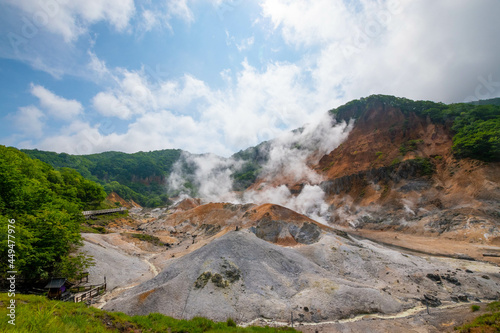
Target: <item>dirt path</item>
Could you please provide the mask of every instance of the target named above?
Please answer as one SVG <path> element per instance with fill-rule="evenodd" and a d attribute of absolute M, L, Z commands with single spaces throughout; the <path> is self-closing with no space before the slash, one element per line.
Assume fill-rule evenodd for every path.
<path fill-rule="evenodd" d="M 108 291 L 99 299 L 94 304 L 95 307 L 101 308 L 110 300 L 116 297 L 125 291 L 134 287 L 158 275 L 161 269 L 155 265 L 152 261 L 159 253 L 149 251 L 137 246 L 137 244 L 130 242 L 119 233 L 112 233 L 110 234 L 84 234 L 84 246 L 81 251 L 93 256 L 96 262 L 95 266 L 89 268 L 91 279 L 94 284 L 101 283 L 101 279 L 105 276 L 107 279 Z"/>
<path fill-rule="evenodd" d="M 131 284 L 120 287 L 115 288 L 109 292 L 107 292 L 92 305 L 95 307 L 101 309 L 107 302 L 116 297 L 125 291 L 134 287 L 140 284 L 142 282 L 131 283 Z M 150 271 L 153 275 L 153 277 L 158 276 L 159 272 L 158 268 L 149 260 L 157 254 L 152 253 L 145 256 L 142 261 L 148 265 Z"/>
<path fill-rule="evenodd" d="M 147 255 L 142 259 L 149 267 L 153 275 L 153 277 L 157 276 L 159 273 L 159 269 L 150 261 L 156 254 L 157 253 L 154 253 Z"/>
<path fill-rule="evenodd" d="M 450 257 L 452 258 L 469 257 L 476 260 L 489 262 L 493 264 L 500 265 L 500 258 L 490 257 L 484 257 L 483 253 L 496 253 L 500 254 L 500 248 L 499 246 L 446 239 L 446 238 L 412 235 L 395 232 L 385 231 L 361 230 L 348 230 L 348 233 L 363 238 L 388 246 L 396 247 L 399 250 L 406 250 L 421 254 L 436 256 Z"/>

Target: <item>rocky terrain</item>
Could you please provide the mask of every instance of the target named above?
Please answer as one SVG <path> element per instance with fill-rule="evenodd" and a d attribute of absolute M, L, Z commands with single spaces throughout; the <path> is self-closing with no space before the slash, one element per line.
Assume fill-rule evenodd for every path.
<path fill-rule="evenodd" d="M 394 314 L 423 305 L 438 306 L 444 303 L 456 303 L 500 298 L 500 272 L 497 267 L 470 261 L 451 261 L 438 258 L 421 257 L 392 250 L 369 241 L 342 237 L 330 231 L 322 231 L 320 238 L 314 244 L 285 247 L 262 240 L 250 230 L 233 230 L 192 252 L 176 259 L 171 259 L 167 267 L 156 277 L 122 293 L 119 297 L 107 303 L 104 308 L 134 314 L 157 312 L 180 318 L 189 318 L 202 315 L 217 320 L 236 318 L 240 323 L 262 318 L 288 322 L 292 312 L 298 322 L 316 322 L 338 320 L 358 315 L 371 313 Z"/>
<path fill-rule="evenodd" d="M 228 178 L 223 166 L 216 166 L 207 175 L 211 180 L 212 198 L 230 198 L 229 202 L 204 198 L 172 198 L 176 202 L 168 207 L 144 210 L 132 204 L 128 220 L 118 220 L 106 226 L 111 235 L 86 235 L 85 249 L 97 257 L 96 274 L 110 274 L 110 281 L 118 288 L 99 304 L 106 309 L 133 314 L 161 313 L 178 318 L 206 317 L 216 320 L 235 319 L 239 324 L 298 325 L 305 332 L 369 331 L 378 332 L 434 332 L 449 331 L 470 317 L 470 304 L 500 299 L 500 163 L 457 157 L 452 150 L 453 133 L 449 121 L 437 122 L 418 110 L 385 102 L 385 98 L 371 98 L 349 104 L 332 113 L 340 127 L 342 141 L 328 140 L 308 128 L 297 130 L 285 144 L 269 142 L 239 154 L 257 160 L 260 166 L 247 161 L 248 172 L 261 171 L 246 189 L 217 196 Z M 190 178 L 202 191 L 204 185 L 194 178 Z M 276 151 L 289 154 L 276 159 Z M 331 142 L 331 148 L 320 147 L 325 142 Z M 122 202 L 115 194 L 112 201 Z M 288 159 L 291 152 L 297 158 Z"/>

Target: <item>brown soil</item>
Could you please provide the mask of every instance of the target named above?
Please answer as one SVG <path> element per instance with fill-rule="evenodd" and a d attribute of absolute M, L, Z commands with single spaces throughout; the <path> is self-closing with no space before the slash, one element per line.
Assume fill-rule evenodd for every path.
<path fill-rule="evenodd" d="M 143 208 L 138 204 L 136 203 L 132 200 L 129 201 L 125 200 L 118 195 L 117 193 L 113 192 L 112 192 L 106 197 L 106 201 L 108 201 L 111 205 L 115 205 L 116 202 L 119 202 L 121 206 L 125 207 L 130 209 L 135 207 L 138 208 Z"/>
<path fill-rule="evenodd" d="M 422 140 L 417 146 L 417 150 L 413 152 L 408 152 L 401 160 L 412 158 L 417 156 L 426 157 L 433 155 L 445 156 L 449 154 L 452 142 L 449 131 L 442 126 L 433 124 L 427 119 L 411 114 L 406 118 L 399 109 L 390 107 L 378 107 L 367 112 L 363 117 L 359 119 L 345 142 L 336 149 L 321 159 L 316 168 L 319 173 L 324 173 L 328 179 L 332 179 L 374 168 L 391 165 L 392 161 L 400 156 L 400 147 L 405 143 L 411 140 Z"/>

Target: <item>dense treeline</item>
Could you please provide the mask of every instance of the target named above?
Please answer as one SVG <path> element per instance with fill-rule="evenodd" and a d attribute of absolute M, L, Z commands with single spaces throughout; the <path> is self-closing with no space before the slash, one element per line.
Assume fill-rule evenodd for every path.
<path fill-rule="evenodd" d="M 500 162 L 500 108 L 498 99 L 469 103 L 447 104 L 428 101 L 413 101 L 405 98 L 383 95 L 373 95 L 368 97 L 352 101 L 336 109 L 330 111 L 338 121 L 347 121 L 352 118 L 359 119 L 367 110 L 380 105 L 398 107 L 406 116 L 410 113 L 428 117 L 435 123 L 443 124 L 449 127 L 453 136 L 453 153 L 458 158 L 472 158 L 489 162 Z"/>
<path fill-rule="evenodd" d="M 126 200 L 133 200 L 145 207 L 154 207 L 164 205 L 168 200 L 165 187 L 165 180 L 171 171 L 174 164 L 179 158 L 182 150 L 164 150 L 148 152 L 140 152 L 129 154 L 118 152 L 110 152 L 88 155 L 73 155 L 35 150 L 22 150 L 29 155 L 45 162 L 56 168 L 67 167 L 75 169 L 87 179 L 100 183 L 108 193 L 115 192 Z"/>
<path fill-rule="evenodd" d="M 84 178 L 75 169 L 65 168 L 56 170 L 51 166 L 41 161 L 33 159 L 17 149 L 0 146 L 0 222 L 2 230 L 0 237 L 2 258 L 7 258 L 0 263 L 0 273 L 3 277 L 8 270 L 15 270 L 27 280 L 42 280 L 54 275 L 60 275 L 70 277 L 75 276 L 80 268 L 85 268 L 90 259 L 82 255 L 74 256 L 68 255 L 81 243 L 80 225 L 83 220 L 82 210 L 99 208 L 106 195 L 102 186 Z M 14 231 L 9 244 L 7 233 L 9 223 Z"/>

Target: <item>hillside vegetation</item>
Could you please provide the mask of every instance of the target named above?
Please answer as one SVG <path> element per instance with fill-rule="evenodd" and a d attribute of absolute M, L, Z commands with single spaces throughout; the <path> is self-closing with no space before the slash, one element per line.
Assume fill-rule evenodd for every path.
<path fill-rule="evenodd" d="M 107 193 L 115 192 L 122 198 L 135 201 L 143 206 L 152 207 L 163 205 L 169 200 L 164 186 L 164 181 L 172 170 L 173 165 L 179 158 L 182 151 L 173 149 L 129 154 L 118 152 L 109 152 L 87 155 L 71 155 L 64 153 L 59 154 L 52 152 L 34 150 L 22 150 L 32 158 L 36 158 L 51 165 L 57 169 L 64 167 L 73 168 L 86 178 L 99 183 L 104 186 Z"/>
<path fill-rule="evenodd" d="M 82 210 L 99 208 L 106 195 L 102 186 L 84 178 L 75 170 L 68 168 L 55 169 L 51 166 L 38 160 L 32 159 L 17 149 L 0 146 L 0 224 L 3 231 L 0 237 L 0 246 L 3 260 L 0 265 L 0 276 L 4 276 L 8 270 L 15 270 L 27 280 L 43 280 L 58 274 L 69 277 L 75 276 L 80 268 L 84 268 L 88 263 L 88 259 L 84 256 L 69 257 L 70 252 L 81 242 L 80 225 L 83 220 Z M 13 226 L 10 241 L 7 234 L 8 224 Z M 9 269 L 9 265 L 13 265 L 14 269 Z"/>
<path fill-rule="evenodd" d="M 489 162 L 500 162 L 500 107 L 497 100 L 491 100 L 491 104 L 484 104 L 479 102 L 466 104 L 464 103 L 448 105 L 429 101 L 414 101 L 404 98 L 382 95 L 373 95 L 368 97 L 352 101 L 329 112 L 336 117 L 337 121 L 348 121 L 352 118 L 358 119 L 369 110 L 381 105 L 399 108 L 407 118 L 410 113 L 430 118 L 434 123 L 447 125 L 453 134 L 453 152 L 456 158 L 471 158 Z"/>
<path fill-rule="evenodd" d="M 159 314 L 153 313 L 146 316 L 129 316 L 122 313 L 104 311 L 92 307 L 88 307 L 82 303 L 70 303 L 48 300 L 44 297 L 23 295 L 16 295 L 16 325 L 12 326 L 5 320 L 0 321 L 0 331 L 25 332 L 83 332 L 88 333 L 111 332 L 167 332 L 176 333 L 187 332 L 191 333 L 214 332 L 298 332 L 291 328 L 250 327 L 246 328 L 237 327 L 233 320 L 217 323 L 200 317 L 189 320 L 179 320 Z M 10 301 L 6 294 L 0 294 L 0 317 L 6 318 L 7 311 L 6 306 Z"/>

